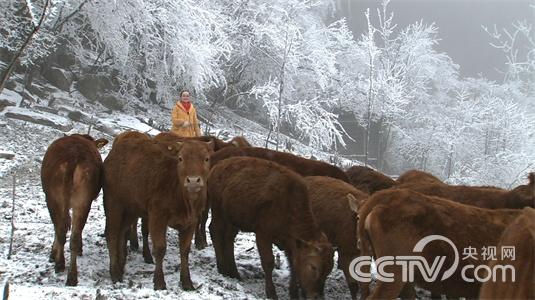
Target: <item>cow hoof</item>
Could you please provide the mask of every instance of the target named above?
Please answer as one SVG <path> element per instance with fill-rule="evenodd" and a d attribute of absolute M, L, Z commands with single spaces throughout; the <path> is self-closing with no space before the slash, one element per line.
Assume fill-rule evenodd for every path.
<path fill-rule="evenodd" d="M 182 283 L 182 289 L 186 291 L 192 291 L 196 290 L 196 289 L 191 282 L 189 283 Z"/>
<path fill-rule="evenodd" d="M 202 241 L 202 242 L 195 243 L 195 246 L 197 250 L 202 250 L 208 246 L 207 242 L 206 241 Z"/>
<path fill-rule="evenodd" d="M 77 277 L 73 276 L 68 276 L 66 284 L 68 286 L 77 286 L 78 282 Z"/>
<path fill-rule="evenodd" d="M 155 283 L 154 286 L 154 290 L 166 290 L 166 286 L 165 282 L 161 283 Z"/>
<path fill-rule="evenodd" d="M 144 262 L 148 264 L 154 264 L 154 262 L 152 256 L 147 256 L 149 257 L 144 257 Z"/>
<path fill-rule="evenodd" d="M 65 271 L 65 264 L 56 264 L 55 267 L 55 273 L 59 273 Z"/>

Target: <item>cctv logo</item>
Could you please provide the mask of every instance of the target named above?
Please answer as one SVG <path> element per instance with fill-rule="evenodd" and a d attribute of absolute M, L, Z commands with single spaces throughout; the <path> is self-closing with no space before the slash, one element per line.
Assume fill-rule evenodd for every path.
<path fill-rule="evenodd" d="M 424 281 L 428 282 L 432 282 L 436 281 L 444 266 L 446 260 L 446 256 L 437 256 L 430 265 L 423 256 L 384 256 L 377 259 L 375 262 L 377 273 L 376 277 L 378 281 L 389 282 L 394 282 L 395 278 L 393 273 L 389 273 L 384 269 L 390 266 L 401 266 L 402 272 L 402 276 L 401 280 L 404 282 L 414 282 L 415 271 L 419 271 Z M 507 277 L 505 271 L 510 269 L 512 281 L 515 282 L 515 271 L 513 266 L 509 265 L 496 265 L 494 270 L 485 265 L 475 266 L 470 264 L 463 267 L 461 271 L 462 278 L 467 282 L 474 282 L 474 278 L 469 278 L 466 274 L 469 269 L 474 269 L 475 280 L 482 282 L 491 280 L 496 281 L 497 276 L 496 271 L 502 270 L 502 281 L 505 282 Z M 417 253 L 421 253 L 426 245 L 434 241 L 442 241 L 448 243 L 454 251 L 454 260 L 452 265 L 442 273 L 441 281 L 445 280 L 452 276 L 457 269 L 459 264 L 459 253 L 453 242 L 449 239 L 440 235 L 430 235 L 420 240 L 414 247 L 413 252 Z M 352 261 L 349 267 L 350 275 L 356 280 L 360 282 L 370 282 L 372 277 L 370 272 L 362 272 L 365 265 L 369 271 L 372 264 L 372 259 L 369 255 L 356 258 Z M 480 276 L 479 271 L 487 271 L 487 276 Z"/>
<path fill-rule="evenodd" d="M 415 270 L 419 270 L 423 278 L 428 282 L 436 281 L 447 257 L 443 256 L 436 257 L 430 266 L 423 256 L 384 256 L 375 261 L 377 272 L 377 280 L 385 282 L 394 282 L 394 275 L 385 271 L 386 266 L 399 265 L 402 269 L 402 282 L 414 282 L 414 278 Z M 420 240 L 414 247 L 413 252 L 422 252 L 423 248 L 429 243 L 435 240 L 439 240 L 444 241 L 451 245 L 455 253 L 455 257 L 453 265 L 443 273 L 442 280 L 449 278 L 456 270 L 459 260 L 459 255 L 455 246 L 451 240 L 441 235 L 430 235 Z M 372 262 L 372 258 L 368 256 L 364 256 L 356 258 L 352 261 L 349 267 L 350 275 L 356 280 L 362 282 L 370 282 L 372 277 L 370 273 L 366 273 L 362 271 L 362 266 L 371 266 Z"/>

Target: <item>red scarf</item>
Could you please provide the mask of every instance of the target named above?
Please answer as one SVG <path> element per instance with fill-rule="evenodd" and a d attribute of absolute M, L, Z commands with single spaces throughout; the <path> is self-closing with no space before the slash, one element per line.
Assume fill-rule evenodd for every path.
<path fill-rule="evenodd" d="M 189 102 L 182 101 L 180 102 L 186 111 L 186 112 L 190 112 L 189 111 L 191 107 L 191 102 L 187 101 Z"/>

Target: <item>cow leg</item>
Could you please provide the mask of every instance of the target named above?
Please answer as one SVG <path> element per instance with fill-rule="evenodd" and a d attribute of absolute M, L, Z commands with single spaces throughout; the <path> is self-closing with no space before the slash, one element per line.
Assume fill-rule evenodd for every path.
<path fill-rule="evenodd" d="M 138 220 L 136 219 L 135 223 L 131 226 L 128 232 L 128 238 L 130 245 L 130 250 L 133 251 L 137 251 L 139 248 L 138 235 L 137 230 L 137 226 Z"/>
<path fill-rule="evenodd" d="M 266 298 L 277 299 L 276 289 L 273 283 L 272 274 L 274 267 L 274 258 L 272 250 L 272 241 L 268 236 L 258 232 L 256 234 L 256 242 L 260 257 L 261 261 L 261 264 L 265 274 L 265 284 Z"/>
<path fill-rule="evenodd" d="M 207 207 L 202 213 L 199 223 L 196 229 L 195 236 L 195 243 L 196 249 L 201 250 L 207 247 L 208 246 L 207 242 L 206 231 L 206 224 L 208 217 L 209 208 Z"/>
<path fill-rule="evenodd" d="M 106 223 L 105 232 L 110 262 L 110 273 L 113 284 L 122 280 L 122 274 L 119 255 L 120 253 L 119 248 L 123 246 L 120 244 L 121 238 L 121 227 L 123 216 L 123 210 L 120 206 L 110 207 L 113 202 L 107 204 L 106 194 L 104 194 L 104 200 L 106 212 Z"/>
<path fill-rule="evenodd" d="M 66 241 L 66 234 L 68 230 L 68 210 L 64 209 L 61 205 L 54 205 L 59 202 L 55 199 L 51 199 L 51 197 L 47 195 L 47 205 L 54 227 L 55 235 L 49 261 L 54 262 L 56 274 L 65 270 L 64 245 Z"/>
<path fill-rule="evenodd" d="M 350 291 L 351 297 L 353 299 L 357 299 L 358 287 L 358 283 L 355 279 L 351 277 L 349 270 L 349 266 L 352 260 L 352 259 L 356 257 L 356 255 L 349 255 L 340 251 L 338 251 L 339 258 L 338 260 L 339 268 L 341 268 L 344 273 L 347 284 Z"/>
<path fill-rule="evenodd" d="M 152 252 L 154 257 L 155 263 L 155 268 L 153 280 L 155 290 L 161 290 L 166 289 L 166 285 L 164 277 L 163 268 L 163 259 L 165 255 L 166 249 L 166 242 L 167 220 L 164 218 L 160 218 L 156 215 L 150 215 L 149 218 L 149 230 L 152 241 L 153 247 Z"/>
<path fill-rule="evenodd" d="M 234 257 L 229 258 L 229 250 L 228 251 L 229 246 L 232 247 L 230 251 L 230 255 L 233 256 L 233 246 L 233 241 L 235 234 L 232 236 L 231 228 L 230 224 L 227 224 L 220 214 L 220 213 L 212 211 L 212 220 L 209 227 L 211 237 L 214 248 L 216 255 L 216 259 L 218 272 L 223 275 L 240 279 L 239 274 L 235 265 Z M 231 259 L 234 261 L 234 265 L 235 271 L 234 273 L 230 271 L 228 265 L 232 264 L 227 261 Z M 226 245 L 230 243 L 232 245 Z"/>
<path fill-rule="evenodd" d="M 128 254 L 127 235 L 128 231 L 133 227 L 133 223 L 137 221 L 137 217 L 125 211 L 121 225 L 120 240 L 118 244 L 119 246 L 119 250 L 118 254 L 120 270 L 121 272 L 121 276 L 123 276 L 125 268 L 127 255 Z"/>
<path fill-rule="evenodd" d="M 237 279 L 241 279 L 240 275 L 238 271 L 236 261 L 235 262 L 234 244 L 235 238 L 238 232 L 239 231 L 230 224 L 227 224 L 227 228 L 225 232 L 224 239 L 224 254 L 226 265 L 225 269 L 227 270 L 229 276 Z"/>
<path fill-rule="evenodd" d="M 179 237 L 180 259 L 180 275 L 181 285 L 183 290 L 195 290 L 191 279 L 189 267 L 189 254 L 191 246 L 191 241 L 192 241 L 195 230 L 199 226 L 190 226 L 183 230 L 179 231 Z"/>
<path fill-rule="evenodd" d="M 143 255 L 145 263 L 154 264 L 153 258 L 150 249 L 148 240 L 149 234 L 148 222 L 148 218 L 142 218 L 141 223 L 142 234 L 143 244 Z"/>
<path fill-rule="evenodd" d="M 402 276 L 402 270 L 399 266 L 395 266 L 391 268 L 387 267 L 385 268 L 386 272 L 391 273 L 394 279 L 394 282 L 386 282 L 378 280 L 376 285 L 371 295 L 367 299 L 371 300 L 372 299 L 396 299 L 401 293 L 406 285 L 407 284 L 401 280 Z M 412 285 L 408 284 L 407 285 L 409 287 Z M 405 300 L 404 296 L 401 297 Z"/>
<path fill-rule="evenodd" d="M 298 299 L 299 297 L 299 288 L 297 282 L 296 275 L 293 263 L 292 256 L 292 252 L 289 250 L 287 250 L 286 253 L 287 258 L 290 269 L 290 278 L 289 289 L 290 299 Z"/>
<path fill-rule="evenodd" d="M 71 286 L 76 286 L 78 282 L 77 261 L 77 256 L 81 255 L 82 249 L 82 232 L 87 220 L 88 215 L 90 210 L 91 200 L 83 196 L 83 192 L 74 197 L 80 197 L 77 199 L 73 199 L 72 203 L 76 203 L 73 209 L 72 225 L 72 229 L 70 239 L 70 251 L 71 255 L 69 272 L 68 273 L 66 285 Z"/>

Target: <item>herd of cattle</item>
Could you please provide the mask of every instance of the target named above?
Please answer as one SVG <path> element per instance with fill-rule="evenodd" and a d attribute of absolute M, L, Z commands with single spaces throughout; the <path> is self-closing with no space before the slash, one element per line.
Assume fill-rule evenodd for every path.
<path fill-rule="evenodd" d="M 234 239 L 239 231 L 255 233 L 257 246 L 265 276 L 265 290 L 267 298 L 277 298 L 272 278 L 274 263 L 272 243 L 286 252 L 290 268 L 289 294 L 291 298 L 315 298 L 324 296 L 324 283 L 333 266 L 333 252 L 338 251 L 338 267 L 343 270 L 351 296 L 356 300 L 359 290 L 363 299 L 415 298 L 415 285 L 431 291 L 433 297 L 438 296 L 476 298 L 535 298 L 535 176 L 531 172 L 528 184 L 509 190 L 492 187 L 457 186 L 449 185 L 430 174 L 416 170 L 408 171 L 396 180 L 366 167 L 354 166 L 345 171 L 327 163 L 267 149 L 253 147 L 241 136 L 226 143 L 214 137 L 183 138 L 170 133 L 162 133 L 155 137 L 131 131 L 117 135 L 106 159 L 102 162 L 99 150 L 108 141 L 76 134 L 59 138 L 50 145 L 43 159 L 41 174 L 42 185 L 55 231 L 50 260 L 55 263 L 55 272 L 65 270 L 64 246 L 67 232 L 71 228 L 70 248 L 71 256 L 66 285 L 78 284 L 76 257 L 82 254 L 82 232 L 92 203 L 102 187 L 106 219 L 105 234 L 109 255 L 112 282 L 123 281 L 128 239 L 131 247 L 137 247 L 137 221 L 142 218 L 143 250 L 144 262 L 155 263 L 153 280 L 155 289 L 166 289 L 162 265 L 166 250 L 166 233 L 169 226 L 179 231 L 180 279 L 183 290 L 194 290 L 189 270 L 189 254 L 194 234 L 196 247 L 201 249 L 207 246 L 205 228 L 209 208 L 212 216 L 209 230 L 216 257 L 218 273 L 240 279 L 234 256 Z M 429 235 L 441 235 L 450 239 L 458 249 L 505 245 L 516 247 L 516 280 L 504 282 L 467 282 L 460 277 L 464 265 L 499 264 L 499 260 L 487 261 L 470 258 L 461 260 L 453 275 L 447 279 L 427 282 L 417 273 L 413 282 L 403 282 L 400 265 L 391 265 L 386 268 L 395 278 L 390 282 L 378 280 L 372 292 L 368 282 L 359 282 L 350 275 L 351 261 L 361 256 L 380 257 L 414 255 L 413 248 L 418 241 Z M 452 250 L 438 245 L 428 246 L 420 254 L 429 262 L 438 256 L 445 256 L 447 265 L 452 265 Z M 147 242 L 150 235 L 152 250 Z"/>

